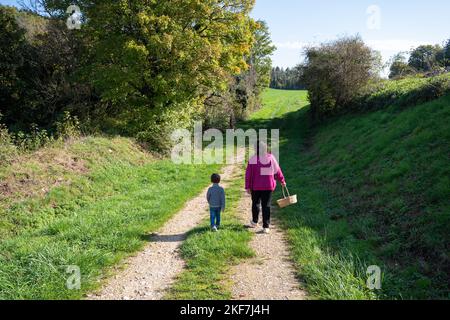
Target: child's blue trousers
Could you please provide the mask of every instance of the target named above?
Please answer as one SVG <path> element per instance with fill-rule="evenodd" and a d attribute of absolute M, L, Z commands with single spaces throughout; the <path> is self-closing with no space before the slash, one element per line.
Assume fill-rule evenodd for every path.
<path fill-rule="evenodd" d="M 211 227 L 215 227 L 213 226 L 219 227 L 221 222 L 221 208 L 210 208 L 210 215 Z"/>

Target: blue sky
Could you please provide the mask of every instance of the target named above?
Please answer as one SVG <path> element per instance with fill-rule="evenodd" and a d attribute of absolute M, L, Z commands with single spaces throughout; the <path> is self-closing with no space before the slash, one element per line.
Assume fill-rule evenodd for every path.
<path fill-rule="evenodd" d="M 256 5 L 252 15 L 255 19 L 261 19 L 268 22 L 273 40 L 278 49 L 273 57 L 273 64 L 283 67 L 292 67 L 300 62 L 302 49 L 305 45 L 318 43 L 334 39 L 341 35 L 351 35 L 360 34 L 366 43 L 375 49 L 381 51 L 385 61 L 399 51 L 406 51 L 421 44 L 432 44 L 441 43 L 446 39 L 450 38 L 450 1 L 446 0 L 301 0 L 256 0 Z M 0 4 L 15 5 L 18 1 L 12 0 L 0 0 Z"/>
<path fill-rule="evenodd" d="M 13 0 L 0 0 L 0 4 L 5 5 L 17 6 L 17 1 Z"/>
<path fill-rule="evenodd" d="M 368 45 L 382 53 L 384 59 L 386 60 L 399 51 L 406 51 L 421 44 L 436 44 L 450 38 L 450 0 L 429 0 L 425 1 L 413 0 L 347 0 L 256 0 L 256 6 L 252 14 L 255 19 L 261 19 L 267 21 L 271 30 L 272 38 L 278 49 L 273 58 L 273 64 L 284 67 L 294 66 L 301 61 L 302 48 L 306 45 L 332 40 L 341 35 L 351 35 L 360 34 Z M 375 19 L 378 11 L 380 19 Z"/>

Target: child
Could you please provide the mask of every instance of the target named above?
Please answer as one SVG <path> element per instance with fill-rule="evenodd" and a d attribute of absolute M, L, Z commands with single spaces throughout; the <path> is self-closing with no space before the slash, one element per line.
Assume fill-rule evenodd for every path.
<path fill-rule="evenodd" d="M 220 227 L 221 219 L 221 214 L 225 209 L 225 192 L 223 188 L 219 186 L 221 179 L 220 175 L 214 173 L 211 177 L 211 182 L 214 184 L 208 189 L 207 196 L 207 200 L 209 204 L 210 210 L 211 228 L 213 232 L 217 232 L 218 228 Z"/>

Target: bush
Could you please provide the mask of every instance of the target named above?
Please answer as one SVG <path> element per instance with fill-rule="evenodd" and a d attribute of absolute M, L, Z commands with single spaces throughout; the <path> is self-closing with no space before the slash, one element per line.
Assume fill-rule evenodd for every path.
<path fill-rule="evenodd" d="M 152 110 L 147 108 L 139 109 L 134 113 L 128 114 L 128 118 L 124 123 L 124 129 L 129 130 L 128 133 L 136 138 L 144 147 L 150 151 L 165 155 L 169 154 L 174 144 L 171 139 L 171 135 L 174 130 L 181 129 L 188 129 L 193 128 L 194 122 L 200 115 L 200 110 L 203 102 L 197 98 L 188 102 L 176 104 L 169 108 Z"/>
<path fill-rule="evenodd" d="M 29 151 L 33 151 L 45 146 L 54 140 L 52 136 L 48 134 L 47 130 L 43 129 L 39 129 L 39 128 L 36 124 L 32 124 L 31 129 L 29 133 L 25 133 L 21 131 L 17 133 L 12 135 L 12 137 L 14 144 L 18 149 L 19 151 L 24 152 Z"/>
<path fill-rule="evenodd" d="M 334 114 L 341 109 L 347 107 L 359 90 L 367 84 L 369 80 L 375 78 L 380 64 L 380 55 L 366 46 L 360 37 L 355 37 L 347 37 L 331 42 L 323 44 L 318 47 L 311 47 L 306 50 L 306 61 L 302 68 L 302 82 L 306 84 L 309 94 L 311 105 L 311 110 L 313 121 L 320 120 L 330 115 Z"/>
<path fill-rule="evenodd" d="M 56 135 L 58 139 L 64 140 L 72 137 L 76 137 L 80 136 L 80 123 L 77 117 L 75 116 L 71 116 L 71 115 L 67 110 L 63 115 L 61 119 L 61 120 L 56 123 Z"/>

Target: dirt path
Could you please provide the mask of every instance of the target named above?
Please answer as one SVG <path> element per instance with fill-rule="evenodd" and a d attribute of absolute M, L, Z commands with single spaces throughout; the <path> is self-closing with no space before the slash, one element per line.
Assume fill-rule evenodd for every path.
<path fill-rule="evenodd" d="M 170 220 L 155 234 L 149 236 L 149 244 L 135 256 L 131 257 L 117 269 L 117 274 L 110 279 L 98 292 L 88 295 L 86 299 L 95 300 L 161 300 L 175 280 L 177 275 L 184 270 L 184 262 L 179 253 L 179 248 L 189 232 L 205 219 L 208 207 L 205 198 L 207 188 L 201 194 L 188 202 L 183 209 Z M 278 227 L 275 218 L 270 234 L 261 234 L 261 228 L 251 229 L 255 234 L 250 245 L 256 253 L 256 257 L 232 268 L 231 276 L 232 284 L 232 295 L 234 300 L 300 300 L 305 299 L 306 293 L 300 289 L 292 263 L 289 259 L 288 248 L 282 231 Z M 239 204 L 239 210 L 243 223 L 248 224 L 250 218 L 251 198 L 245 194 Z M 237 165 L 230 165 L 225 168 L 222 176 L 225 188 L 227 183 L 241 167 Z"/>
<path fill-rule="evenodd" d="M 299 281 L 296 279 L 294 267 L 289 257 L 288 246 L 283 232 L 277 225 L 276 217 L 274 216 L 270 234 L 261 234 L 262 226 L 250 230 L 255 233 L 250 245 L 256 253 L 255 258 L 248 260 L 241 264 L 232 268 L 232 296 L 234 300 L 304 300 L 306 297 L 306 293 L 300 289 Z M 251 198 L 246 194 L 241 201 L 239 207 L 243 223 L 249 224 L 251 217 Z"/>
<path fill-rule="evenodd" d="M 86 299 L 97 300 L 155 300 L 162 299 L 165 294 L 167 289 L 172 285 L 176 276 L 184 269 L 184 262 L 180 256 L 179 251 L 179 247 L 186 238 L 187 232 L 196 227 L 206 217 L 208 206 L 205 200 L 207 188 L 201 194 L 187 203 L 184 208 L 165 224 L 163 228 L 149 238 L 150 242 L 143 251 L 139 252 L 136 256 L 130 258 L 126 261 L 124 270 L 118 272 L 99 292 L 89 295 Z M 239 166 L 232 165 L 225 168 L 222 176 L 225 187 L 228 179 L 233 176 L 234 172 L 239 169 Z"/>

